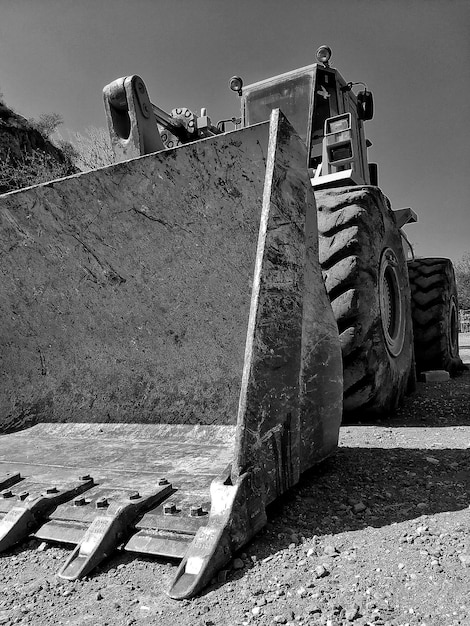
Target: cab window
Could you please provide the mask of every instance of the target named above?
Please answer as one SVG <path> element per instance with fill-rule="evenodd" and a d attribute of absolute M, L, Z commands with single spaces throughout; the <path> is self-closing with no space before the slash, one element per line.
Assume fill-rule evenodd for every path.
<path fill-rule="evenodd" d="M 268 120 L 273 109 L 279 108 L 295 129 L 304 142 L 307 143 L 307 136 L 313 75 L 303 75 L 276 84 L 270 85 L 247 94 L 245 108 L 246 124 L 251 125 Z"/>

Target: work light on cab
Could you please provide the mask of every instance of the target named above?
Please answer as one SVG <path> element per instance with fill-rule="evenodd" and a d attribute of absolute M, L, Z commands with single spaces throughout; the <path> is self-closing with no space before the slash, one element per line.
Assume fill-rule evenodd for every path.
<path fill-rule="evenodd" d="M 316 57 L 318 61 L 318 62 L 322 63 L 325 67 L 329 67 L 329 61 L 331 57 L 332 53 L 331 49 L 327 46 L 324 45 L 319 47 L 316 53 Z"/>
<path fill-rule="evenodd" d="M 240 97 L 242 94 L 243 81 L 241 77 L 237 76 L 233 76 L 230 80 L 229 83 L 230 89 L 235 92 L 237 92 Z"/>

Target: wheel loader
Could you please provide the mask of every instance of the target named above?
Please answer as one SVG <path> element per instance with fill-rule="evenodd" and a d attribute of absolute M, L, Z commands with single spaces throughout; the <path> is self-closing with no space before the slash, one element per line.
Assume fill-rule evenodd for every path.
<path fill-rule="evenodd" d="M 116 80 L 104 89 L 105 108 L 116 161 L 114 165 L 0 196 L 0 229 L 2 245 L 1 317 L 0 551 L 6 553 L 29 536 L 72 546 L 57 575 L 70 581 L 91 574 L 115 549 L 179 560 L 168 594 L 177 600 L 198 594 L 266 522 L 266 506 L 297 483 L 302 472 L 336 451 L 341 418 L 347 413 L 383 413 L 396 406 L 413 384 L 416 359 L 426 358 L 428 335 L 416 333 L 413 347 L 412 308 L 432 309 L 432 322 L 419 318 L 416 323 L 439 328 L 438 346 L 433 346 L 436 367 L 457 368 L 456 297 L 451 267 L 446 260 L 410 261 L 410 289 L 401 226 L 417 218 L 411 209 L 393 210 L 377 186 L 377 168 L 369 164 L 363 125 L 373 114 L 372 94 L 366 88 L 358 93 L 329 63 L 331 51 L 322 45 L 312 65 L 245 87 L 237 76 L 230 83 L 241 99 L 241 116 L 213 125 L 205 109 L 199 115 L 182 106 L 169 114 L 150 102 L 144 82 L 137 75 Z M 422 295 L 433 292 L 432 305 Z"/>

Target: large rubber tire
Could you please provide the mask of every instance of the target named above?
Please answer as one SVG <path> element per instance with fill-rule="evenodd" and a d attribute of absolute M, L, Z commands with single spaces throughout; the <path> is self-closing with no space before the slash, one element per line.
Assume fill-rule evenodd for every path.
<path fill-rule="evenodd" d="M 437 369 L 446 370 L 453 376 L 464 367 L 459 356 L 458 335 L 458 306 L 456 282 L 452 262 L 445 258 L 421 258 L 408 262 L 409 277 L 412 299 L 412 312 L 416 366 L 419 372 Z"/>
<path fill-rule="evenodd" d="M 319 233 L 319 255 L 325 284 L 339 329 L 342 350 L 344 379 L 343 408 L 344 414 L 385 414 L 396 408 L 413 385 L 415 373 L 414 365 L 410 296 L 406 261 L 403 250 L 400 232 L 396 225 L 388 200 L 377 187 L 369 186 L 316 191 Z"/>

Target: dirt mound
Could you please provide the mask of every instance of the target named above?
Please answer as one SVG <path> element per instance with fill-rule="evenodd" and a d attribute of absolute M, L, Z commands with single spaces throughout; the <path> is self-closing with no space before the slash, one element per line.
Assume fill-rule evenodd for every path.
<path fill-rule="evenodd" d="M 40 182 L 76 173 L 78 170 L 64 154 L 64 153 L 34 127 L 28 120 L 15 112 L 4 103 L 0 102 L 0 194 Z"/>

